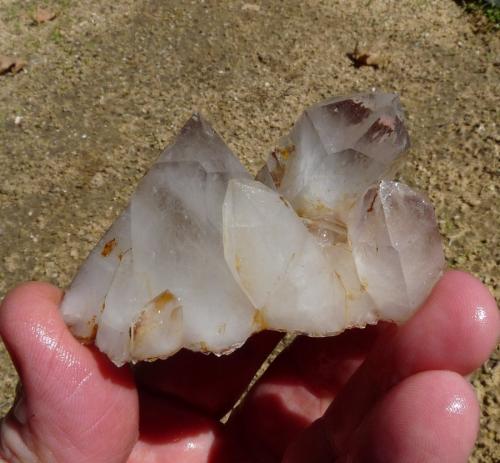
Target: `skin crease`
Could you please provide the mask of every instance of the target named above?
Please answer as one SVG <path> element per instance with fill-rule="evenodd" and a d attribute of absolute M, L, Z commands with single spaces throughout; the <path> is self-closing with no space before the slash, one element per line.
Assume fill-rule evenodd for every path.
<path fill-rule="evenodd" d="M 66 328 L 57 311 L 62 292 L 46 283 L 28 283 L 10 292 L 0 308 L 0 333 L 12 357 L 22 382 L 15 405 L 0 426 L 0 454 L 6 462 L 122 462 L 137 463 L 172 462 L 186 463 L 253 462 L 425 462 L 466 462 L 478 430 L 478 405 L 472 389 L 464 378 L 486 360 L 498 339 L 500 324 L 496 302 L 478 280 L 464 273 L 453 271 L 444 275 L 420 310 L 405 325 L 398 327 L 384 323 L 362 330 L 351 330 L 337 337 L 318 339 L 301 337 L 276 360 L 223 427 L 218 421 L 245 388 L 255 371 L 281 337 L 275 333 L 262 333 L 253 337 L 240 349 L 230 356 L 218 358 L 183 352 L 166 361 L 143 364 L 133 370 L 128 367 L 117 368 L 102 354 L 77 342 Z"/>

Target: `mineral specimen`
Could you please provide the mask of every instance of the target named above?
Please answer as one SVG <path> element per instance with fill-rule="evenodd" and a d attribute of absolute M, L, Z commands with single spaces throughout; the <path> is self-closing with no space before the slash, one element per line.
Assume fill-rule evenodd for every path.
<path fill-rule="evenodd" d="M 167 149 L 142 180 L 132 198 L 129 206 L 105 235 L 84 264 L 64 297 L 62 308 L 64 319 L 77 337 L 90 340 L 95 336 L 95 344 L 116 363 L 170 356 L 183 346 L 200 351 L 226 352 L 241 344 L 252 333 L 253 307 L 233 278 L 224 259 L 222 237 L 222 205 L 228 181 L 233 178 L 250 178 L 248 174 L 221 139 L 200 116 L 195 115 L 188 122 L 175 143 Z"/>
<path fill-rule="evenodd" d="M 396 161 L 409 145 L 399 100 L 392 94 L 370 93 L 329 100 L 307 109 L 253 181 L 242 165 L 204 119 L 194 114 L 173 144 L 167 148 L 140 183 L 129 204 L 88 257 L 66 293 L 61 308 L 64 319 L 77 338 L 94 343 L 117 364 L 169 357 L 181 348 L 219 354 L 228 353 L 243 344 L 252 333 L 265 329 L 304 333 L 313 336 L 333 335 L 353 326 L 363 326 L 381 319 L 403 322 L 420 306 L 443 271 L 444 259 L 433 209 L 429 201 L 403 184 L 389 180 Z"/>

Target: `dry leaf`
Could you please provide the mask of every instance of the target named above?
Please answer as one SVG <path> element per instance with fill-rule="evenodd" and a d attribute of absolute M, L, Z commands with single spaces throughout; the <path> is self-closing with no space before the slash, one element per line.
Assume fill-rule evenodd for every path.
<path fill-rule="evenodd" d="M 14 66 L 15 62 L 14 58 L 8 57 L 9 56 L 0 55 L 0 75 L 10 71 L 10 69 Z"/>
<path fill-rule="evenodd" d="M 53 20 L 57 15 L 56 13 L 48 9 L 44 8 L 38 7 L 34 15 L 34 21 L 39 24 L 47 22 Z"/>
<path fill-rule="evenodd" d="M 22 70 L 26 64 L 26 62 L 18 57 L 13 57 L 2 55 L 0 55 L 0 75 L 5 74 L 9 72 L 15 74 Z"/>
<path fill-rule="evenodd" d="M 370 66 L 377 69 L 382 65 L 384 61 L 384 57 L 380 52 L 372 50 L 365 48 L 360 48 L 357 43 L 353 52 L 347 53 L 348 58 L 352 61 L 355 67 L 358 68 L 362 66 Z"/>
<path fill-rule="evenodd" d="M 16 58 L 14 66 L 11 68 L 11 72 L 14 74 L 16 74 L 22 70 L 25 67 L 26 63 L 27 62 L 19 58 Z"/>

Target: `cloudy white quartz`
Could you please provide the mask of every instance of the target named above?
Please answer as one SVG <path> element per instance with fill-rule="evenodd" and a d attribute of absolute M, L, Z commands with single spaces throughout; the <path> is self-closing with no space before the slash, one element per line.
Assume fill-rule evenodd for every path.
<path fill-rule="evenodd" d="M 227 353 L 242 345 L 252 333 L 265 329 L 304 333 L 315 336 L 333 335 L 351 327 L 374 323 L 380 319 L 402 322 L 410 317 L 427 296 L 442 271 L 444 260 L 433 208 L 426 198 L 401 183 L 389 181 L 394 164 L 409 145 L 399 100 L 392 94 L 372 93 L 328 100 L 305 111 L 253 181 L 242 165 L 204 119 L 195 114 L 138 185 L 129 205 L 87 258 L 66 293 L 61 308 L 64 319 L 77 338 L 94 343 L 117 364 L 168 357 L 182 348 L 219 354 Z"/>

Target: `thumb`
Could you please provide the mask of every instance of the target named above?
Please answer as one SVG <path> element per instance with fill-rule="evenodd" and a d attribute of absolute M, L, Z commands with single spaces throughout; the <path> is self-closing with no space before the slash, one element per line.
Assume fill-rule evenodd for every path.
<path fill-rule="evenodd" d="M 0 334 L 11 356 L 22 383 L 14 406 L 0 424 L 0 456 L 11 462 L 51 462 L 70 461 L 75 463 L 84 462 L 116 462 L 125 461 L 137 439 L 138 429 L 138 405 L 137 394 L 129 369 L 125 368 L 118 369 L 100 354 L 80 344 L 70 333 L 59 314 L 58 307 L 62 292 L 51 285 L 40 283 L 27 283 L 10 292 L 0 307 Z"/>

